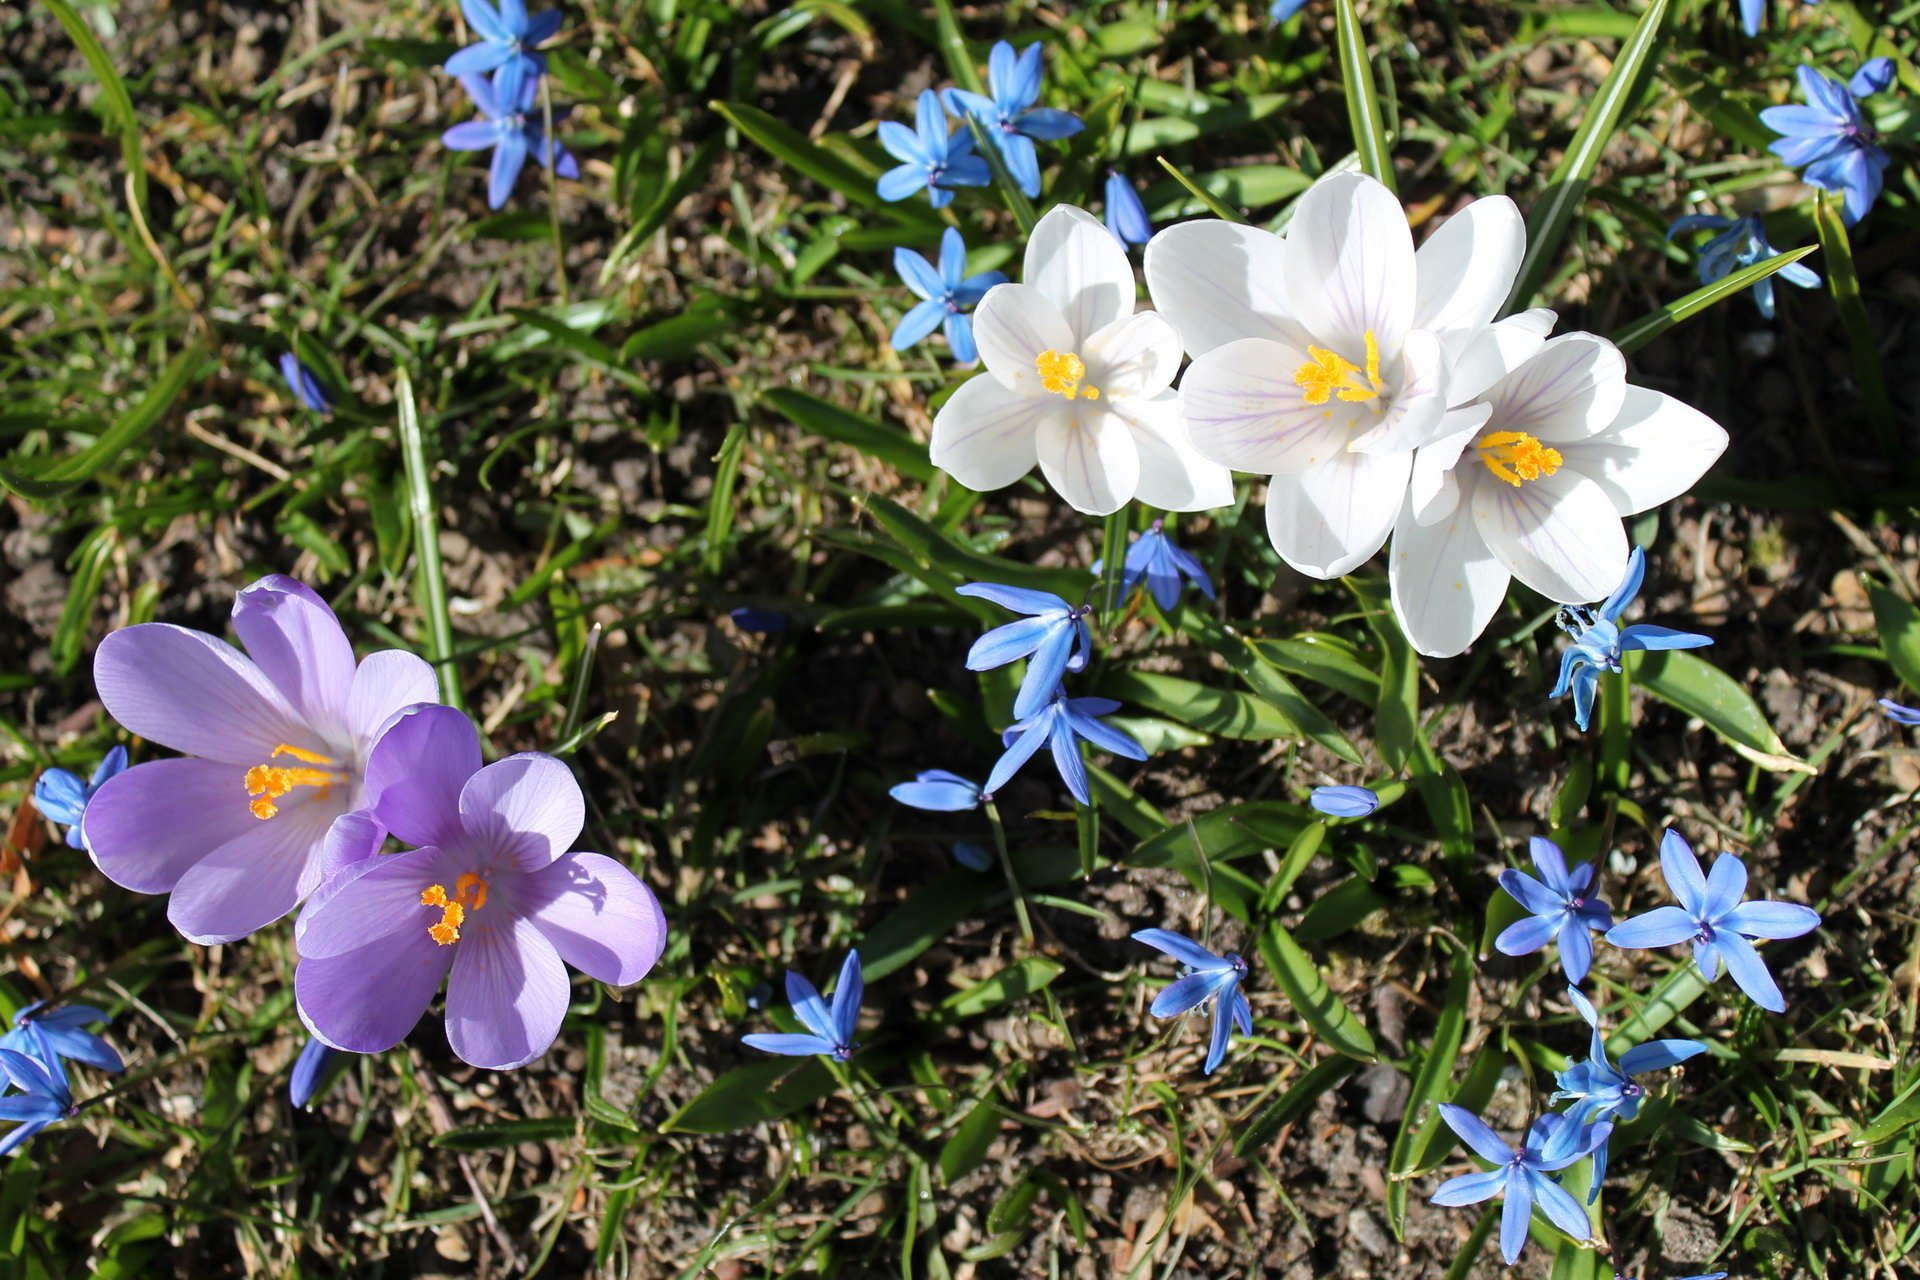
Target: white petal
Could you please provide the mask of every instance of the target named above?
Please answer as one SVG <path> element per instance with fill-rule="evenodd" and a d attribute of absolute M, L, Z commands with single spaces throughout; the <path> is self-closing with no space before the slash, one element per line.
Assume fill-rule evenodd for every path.
<path fill-rule="evenodd" d="M 1524 223 L 1513 201 L 1502 195 L 1475 200 L 1449 218 L 1417 250 L 1418 281 L 1413 326 L 1438 332 L 1476 328 L 1492 322 L 1510 294 L 1523 256 L 1526 237 Z"/>
<path fill-rule="evenodd" d="M 1337 173 L 1322 179 L 1300 197 L 1285 243 L 1283 287 L 1294 315 L 1317 342 L 1359 366 L 1364 360 L 1366 333 L 1373 332 L 1384 363 L 1396 359 L 1412 320 L 1417 276 L 1411 234 L 1404 211 L 1395 196 L 1376 180 L 1356 173 Z"/>
<path fill-rule="evenodd" d="M 1560 446 L 1566 466 L 1599 482 L 1620 515 L 1631 515 L 1661 504 L 1689 490 L 1727 447 L 1728 433 L 1709 417 L 1673 398 L 1645 388 L 1628 385 L 1621 414 L 1608 429 L 1589 439 Z"/>
<path fill-rule="evenodd" d="M 1341 453 L 1323 464 L 1298 474 L 1275 476 L 1268 487 L 1266 515 L 1269 535 L 1281 556 L 1298 571 L 1328 580 L 1347 573 L 1371 557 L 1385 542 L 1405 496 L 1413 455 L 1409 453 L 1378 455 Z"/>
<path fill-rule="evenodd" d="M 1625 361 L 1619 350 L 1606 340 L 1587 333 L 1572 333 L 1547 341 L 1540 350 L 1488 391 L 1486 398 L 1495 405 L 1489 430 L 1523 432 L 1552 443 L 1579 441 L 1604 429 L 1618 416 L 1625 391 Z"/>
<path fill-rule="evenodd" d="M 1170 387 L 1182 361 L 1182 350 L 1177 333 L 1165 318 L 1151 311 L 1134 314 L 1102 329 L 1084 342 L 1079 351 L 1087 368 L 1086 381 L 1108 398 L 1151 397 Z"/>
<path fill-rule="evenodd" d="M 1430 524 L 1452 513 L 1461 489 L 1455 470 L 1464 449 L 1479 433 L 1491 411 L 1491 405 L 1477 404 L 1449 411 L 1443 420 L 1434 440 L 1420 449 L 1416 455 L 1409 487 L 1409 499 L 1417 523 Z"/>
<path fill-rule="evenodd" d="M 1539 308 L 1512 316 L 1478 330 L 1455 330 L 1443 338 L 1449 365 L 1448 401 L 1453 405 L 1467 404 L 1540 350 L 1558 317 L 1551 309 Z"/>
<path fill-rule="evenodd" d="M 1042 423 L 1052 417 L 1065 417 L 1068 403 L 1057 396 L 1023 396 L 1004 388 L 989 375 L 979 373 L 960 386 L 943 405 L 934 421 L 930 444 L 931 461 L 970 489 L 985 491 L 1002 488 L 1026 474 L 1037 461 L 1036 437 Z"/>
<path fill-rule="evenodd" d="M 1273 475 L 1301 471 L 1345 450 L 1358 406 L 1333 401 L 1323 405 L 1307 405 L 1293 373 L 1308 360 L 1303 352 L 1269 339 L 1251 337 L 1220 347 L 1195 360 L 1182 378 L 1179 395 L 1189 437 L 1203 457 L 1235 469 Z"/>
<path fill-rule="evenodd" d="M 1168 226 L 1153 237 L 1145 250 L 1145 276 L 1154 307 L 1174 325 L 1187 352 L 1196 357 L 1244 337 L 1266 337 L 1302 350 L 1310 342 L 1288 307 L 1283 287 L 1284 254 L 1282 237 L 1258 228 L 1209 219 Z"/>
<path fill-rule="evenodd" d="M 1351 439 L 1347 447 L 1353 451 L 1373 453 L 1399 452 L 1416 448 L 1434 438 L 1446 414 L 1448 401 L 1446 372 L 1440 341 L 1431 333 L 1417 329 L 1408 333 L 1402 349 L 1402 365 L 1394 380 L 1395 389 L 1387 412 L 1380 417 L 1376 425 Z"/>
<path fill-rule="evenodd" d="M 1235 499 L 1231 471 L 1223 465 L 1206 460 L 1195 450 L 1184 428 L 1177 393 L 1170 389 L 1152 398 L 1114 401 L 1109 408 L 1129 423 L 1140 457 L 1140 471 L 1136 500 L 1166 511 L 1204 511 L 1232 505 Z"/>
<path fill-rule="evenodd" d="M 1006 389 L 1023 394 L 1044 395 L 1036 362 L 1041 353 L 1052 351 L 1066 353 L 1075 351 L 1075 336 L 1059 309 L 1042 292 L 1026 284 L 1001 284 L 989 291 L 975 310 L 974 335 L 987 371 Z"/>
<path fill-rule="evenodd" d="M 1117 510 L 1134 497 L 1140 477 L 1141 457 L 1131 429 L 1123 419 L 1106 409 L 1082 404 L 1077 412 L 1049 417 L 1041 424 L 1037 437 L 1039 461 L 1050 484 L 1072 507 L 1087 514 L 1104 515 Z"/>
<path fill-rule="evenodd" d="M 1136 286 L 1132 267 L 1119 241 L 1100 220 L 1078 208 L 1060 204 L 1044 216 L 1036 226 L 1026 248 L 1023 281 L 1046 297 L 1065 319 L 1075 340 L 1085 340 L 1106 326 L 1135 312 Z"/>
<path fill-rule="evenodd" d="M 1397 521 L 1389 554 L 1391 597 L 1395 613 L 1418 653 L 1449 658 L 1462 652 L 1482 633 L 1505 596 L 1510 579 L 1508 571 L 1489 550 L 1475 528 L 1470 512 L 1462 508 L 1438 522 L 1424 526 L 1414 521 L 1410 506 Z"/>
<path fill-rule="evenodd" d="M 1554 474 L 1515 486 L 1491 479 L 1471 485 L 1470 506 L 1477 528 L 1490 549 L 1514 576 L 1550 599 L 1561 603 L 1584 603 L 1605 599 L 1625 574 L 1628 548 L 1620 517 L 1600 484 L 1564 467 Z"/>

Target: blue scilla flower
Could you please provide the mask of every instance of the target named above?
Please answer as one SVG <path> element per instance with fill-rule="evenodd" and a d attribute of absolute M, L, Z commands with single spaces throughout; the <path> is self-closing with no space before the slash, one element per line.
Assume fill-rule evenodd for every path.
<path fill-rule="evenodd" d="M 913 781 L 895 785 L 888 792 L 896 801 L 921 810 L 936 812 L 961 812 L 979 808 L 982 802 L 991 798 L 983 793 L 979 785 L 947 770 L 923 770 Z"/>
<path fill-rule="evenodd" d="M 1785 1002 L 1768 968 L 1749 939 L 1791 939 L 1805 934 L 1819 925 L 1821 917 L 1807 906 L 1775 901 L 1743 902 L 1749 874 L 1739 857 L 1723 852 L 1705 877 L 1694 853 L 1678 832 L 1668 828 L 1662 837 L 1661 852 L 1662 874 L 1679 905 L 1659 907 L 1617 925 L 1607 932 L 1606 941 L 1623 949 L 1664 947 L 1692 941 L 1697 968 L 1709 983 L 1718 979 L 1722 960 L 1738 986 L 1761 1007 L 1775 1013 L 1785 1012 Z"/>
<path fill-rule="evenodd" d="M 966 276 L 966 246 L 959 230 L 949 227 L 943 233 L 937 268 L 916 251 L 896 247 L 894 258 L 895 272 L 921 301 L 904 315 L 891 336 L 891 346 L 898 351 L 905 351 L 942 326 L 954 361 L 969 365 L 979 358 L 969 311 L 995 286 L 1008 282 L 1005 273 L 996 270 Z"/>
<path fill-rule="evenodd" d="M 1596 1008 L 1577 988 L 1569 987 L 1569 996 L 1574 1006 L 1592 1029 L 1589 1058 L 1557 1073 L 1558 1090 L 1550 1098 L 1551 1103 L 1572 1102 L 1566 1114 L 1572 1123 L 1585 1124 L 1607 1121 L 1629 1122 L 1637 1117 L 1646 1092 L 1632 1077 L 1670 1068 L 1707 1051 L 1705 1045 L 1695 1040 L 1680 1038 L 1653 1040 L 1633 1047 L 1623 1054 L 1617 1066 L 1608 1059 Z M 1594 1162 L 1589 1204 L 1597 1198 L 1605 1173 L 1609 1148 L 1604 1143 L 1592 1151 Z"/>
<path fill-rule="evenodd" d="M 84 825 L 85 811 L 92 798 L 105 783 L 125 770 L 128 764 L 128 754 L 124 746 L 116 746 L 105 754 L 89 779 L 84 781 L 77 775 L 62 768 L 51 768 L 44 771 L 35 783 L 33 794 L 34 805 L 45 817 L 57 824 L 67 827 L 66 842 L 74 849 L 87 849 Z"/>
<path fill-rule="evenodd" d="M 748 606 L 743 606 L 731 610 L 728 615 L 734 626 L 744 633 L 757 634 L 776 634 L 785 632 L 789 626 L 789 617 L 781 612 Z"/>
<path fill-rule="evenodd" d="M 442 134 L 442 143 L 450 149 L 468 151 L 493 150 L 488 189 L 489 208 L 499 209 L 507 202 L 530 154 L 544 166 L 551 164 L 557 176 L 573 179 L 580 177 L 577 159 L 563 144 L 546 138 L 544 122 L 533 110 L 538 79 L 523 80 L 514 98 L 498 93 L 489 81 L 480 75 L 465 75 L 459 80 L 485 118 L 452 126 Z M 565 117 L 563 112 L 554 112 L 555 122 Z"/>
<path fill-rule="evenodd" d="M 1517 1261 L 1526 1243 L 1530 1218 L 1536 1204 L 1552 1224 L 1575 1240 L 1587 1240 L 1591 1234 L 1587 1214 L 1578 1201 L 1549 1175 L 1568 1167 L 1606 1143 L 1612 1125 L 1577 1126 L 1558 1115 L 1544 1115 L 1535 1120 L 1519 1150 L 1513 1149 L 1472 1112 L 1451 1103 L 1441 1105 L 1442 1118 L 1473 1152 L 1496 1167 L 1489 1171 L 1458 1176 L 1441 1185 L 1430 1202 L 1445 1207 L 1472 1205 L 1502 1194 L 1501 1251 L 1509 1267 Z"/>
<path fill-rule="evenodd" d="M 1858 103 L 1892 84 L 1892 60 L 1880 57 L 1866 62 L 1847 84 L 1805 63 L 1796 70 L 1804 104 L 1767 107 L 1759 114 L 1763 123 L 1781 137 L 1768 148 L 1790 167 L 1802 169 L 1802 177 L 1809 185 L 1843 196 L 1844 220 L 1850 226 L 1860 221 L 1870 210 L 1881 192 L 1884 172 L 1891 159 Z"/>
<path fill-rule="evenodd" d="M 1645 559 L 1642 549 L 1632 549 L 1624 579 L 1609 598 L 1595 610 L 1574 606 L 1562 606 L 1557 623 L 1573 638 L 1573 645 L 1564 653 L 1558 680 L 1549 696 L 1557 698 L 1573 691 L 1576 723 L 1582 731 L 1588 729 L 1601 671 L 1619 673 L 1622 669 L 1622 656 L 1625 651 L 1689 649 L 1712 645 L 1711 637 L 1648 624 L 1619 625 L 1620 617 L 1635 599 L 1644 579 Z"/>
<path fill-rule="evenodd" d="M 1356 818 L 1371 815 L 1379 807 L 1379 797 L 1371 789 L 1359 786 L 1316 786 L 1309 795 L 1309 804 L 1315 810 L 1326 815 L 1339 818 Z"/>
<path fill-rule="evenodd" d="M 1300 12 L 1307 4 L 1309 0 L 1273 0 L 1269 10 L 1270 20 L 1276 23 L 1284 22 Z"/>
<path fill-rule="evenodd" d="M 1202 1072 L 1211 1075 L 1224 1059 L 1234 1028 L 1244 1035 L 1252 1034 L 1251 1006 L 1240 987 L 1248 972 L 1247 962 L 1237 954 L 1217 955 L 1182 935 L 1165 929 L 1152 928 L 1135 931 L 1131 937 L 1180 961 L 1185 969 L 1184 975 L 1160 992 L 1149 1009 L 1155 1017 L 1166 1018 L 1181 1015 L 1213 999 L 1215 1003 L 1211 1040 Z"/>
<path fill-rule="evenodd" d="M 1908 727 L 1920 727 L 1920 709 L 1910 708 L 1885 698 L 1878 701 L 1880 706 L 1889 719 Z"/>
<path fill-rule="evenodd" d="M 1539 875 L 1538 879 L 1511 867 L 1500 874 L 1499 885 L 1531 914 L 1502 931 L 1494 943 L 1502 953 L 1513 957 L 1531 954 L 1557 939 L 1560 961 L 1570 982 L 1581 983 L 1591 968 L 1593 949 L 1589 931 L 1606 931 L 1613 923 L 1609 905 L 1591 893 L 1594 865 L 1586 862 L 1570 871 L 1558 846 L 1541 836 L 1530 839 L 1530 857 Z"/>
<path fill-rule="evenodd" d="M 0 1047 L 0 1068 L 7 1080 L 19 1093 L 0 1097 L 0 1120 L 14 1121 L 16 1127 L 0 1138 L 0 1155 L 12 1152 L 43 1130 L 76 1114 L 78 1110 L 63 1065 L 57 1055 L 43 1057 Z"/>
<path fill-rule="evenodd" d="M 1739 0 L 1739 5 L 1742 24 L 1745 34 L 1750 37 L 1758 36 L 1766 8 L 1766 0 Z M 1807 3 L 1818 3 L 1818 0 L 1806 0 Z"/>
<path fill-rule="evenodd" d="M 0 1046 L 45 1062 L 57 1059 L 76 1061 L 106 1072 L 117 1073 L 125 1068 L 119 1053 L 101 1037 L 84 1029 L 90 1025 L 106 1025 L 110 1020 L 109 1015 L 94 1006 L 66 1005 L 45 1013 L 40 1012 L 47 1002 L 35 1001 L 22 1008 L 15 1016 L 13 1027 L 0 1037 Z"/>
<path fill-rule="evenodd" d="M 1151 596 L 1163 611 L 1170 611 L 1177 602 L 1186 582 L 1191 582 L 1210 602 L 1216 599 L 1215 589 L 1204 567 L 1196 557 L 1178 546 L 1164 530 L 1163 521 L 1157 518 L 1148 530 L 1138 536 L 1129 548 L 1123 563 L 1121 595 L 1129 595 L 1144 582 Z M 1097 563 L 1093 572 L 1101 571 Z"/>
<path fill-rule="evenodd" d="M 331 1048 L 316 1038 L 310 1038 L 296 1060 L 291 1074 L 290 1097 L 294 1108 L 305 1108 L 314 1097 L 334 1062 L 343 1052 Z"/>
<path fill-rule="evenodd" d="M 1120 709 L 1117 701 L 1095 697 L 1070 698 L 1057 689 L 1052 698 L 1039 712 L 1012 725 L 1003 735 L 1005 750 L 988 777 L 985 791 L 996 794 L 1043 745 L 1049 745 L 1058 772 L 1071 793 L 1082 804 L 1090 803 L 1088 775 L 1077 744 L 1081 739 L 1109 753 L 1138 761 L 1148 758 L 1145 749 L 1127 733 L 1103 723 L 1099 718 Z"/>
<path fill-rule="evenodd" d="M 1140 196 L 1125 176 L 1115 169 L 1109 169 L 1105 185 L 1105 222 L 1110 231 L 1126 245 L 1146 244 L 1153 237 L 1152 225 Z"/>
<path fill-rule="evenodd" d="M 850 1058 L 857 1047 L 853 1038 L 857 1027 L 864 987 L 863 974 L 857 950 L 848 952 L 835 987 L 831 1010 L 813 985 L 804 976 L 790 970 L 786 973 L 786 991 L 794 1013 L 810 1034 L 751 1034 L 743 1037 L 743 1043 L 766 1052 L 788 1056 L 828 1055 L 842 1062 Z"/>
<path fill-rule="evenodd" d="M 1756 215 L 1733 218 L 1710 214 L 1691 214 L 1675 220 L 1666 233 L 1668 239 L 1702 229 L 1719 232 L 1697 250 L 1697 270 L 1701 284 L 1709 284 L 1732 274 L 1735 270 L 1781 256 L 1768 240 L 1763 221 Z M 1795 261 L 1753 285 L 1752 292 L 1761 316 L 1771 320 L 1775 313 L 1774 279 L 1805 289 L 1819 286 L 1820 276 L 1802 263 Z"/>
<path fill-rule="evenodd" d="M 1028 659 L 1028 667 L 1013 708 L 1015 717 L 1024 719 L 1038 713 L 1058 689 L 1064 672 L 1084 670 L 1092 647 L 1087 618 L 1092 611 L 1089 605 L 1074 606 L 1053 593 L 988 583 L 974 583 L 956 589 L 959 595 L 984 599 L 1027 617 L 986 632 L 971 648 L 965 663 L 970 670 L 983 671 L 1000 667 L 1022 658 Z"/>
<path fill-rule="evenodd" d="M 1085 124 L 1068 111 L 1036 107 L 1042 88 L 1042 46 L 1036 42 L 1017 55 L 1009 42 L 999 41 L 990 52 L 988 71 L 991 97 L 951 87 L 943 92 L 943 101 L 956 117 L 977 119 L 990 144 L 999 152 L 1021 191 L 1031 198 L 1040 195 L 1041 179 L 1035 141 L 1058 141 L 1082 132 Z"/>
<path fill-rule="evenodd" d="M 517 101 L 524 83 L 537 80 L 546 70 L 546 59 L 536 48 L 556 35 L 563 18 L 556 8 L 530 17 L 523 0 L 498 0 L 497 6 L 489 0 L 461 0 L 462 9 L 480 41 L 454 54 L 445 65 L 445 72 L 458 77 L 493 73 L 493 87 L 502 101 Z"/>
<path fill-rule="evenodd" d="M 974 153 L 974 138 L 968 129 L 950 133 L 947 114 L 934 90 L 922 90 L 916 105 L 916 127 L 912 129 L 893 121 L 881 121 L 877 133 L 884 148 L 902 164 L 879 177 L 876 191 L 889 203 L 905 200 L 925 188 L 935 209 L 951 204 L 954 187 L 989 185 L 992 174 L 984 159 Z"/>
<path fill-rule="evenodd" d="M 325 416 L 332 414 L 333 404 L 330 395 L 313 370 L 291 352 L 280 355 L 278 362 L 280 372 L 290 388 L 305 407 L 315 413 Z"/>

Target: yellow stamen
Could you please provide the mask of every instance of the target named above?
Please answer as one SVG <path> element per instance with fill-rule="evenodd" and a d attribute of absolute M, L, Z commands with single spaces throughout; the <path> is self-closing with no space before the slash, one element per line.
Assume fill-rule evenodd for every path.
<path fill-rule="evenodd" d="M 1562 464 L 1563 458 L 1557 450 L 1546 446 L 1537 438 L 1524 432 L 1503 431 L 1488 434 L 1478 441 L 1477 451 L 1481 461 L 1495 477 L 1514 487 L 1520 487 L 1523 482 L 1553 475 Z"/>
<path fill-rule="evenodd" d="M 1082 384 L 1088 370 L 1078 353 L 1048 350 L 1036 357 L 1035 366 L 1040 375 L 1043 389 L 1049 393 L 1060 395 L 1069 400 L 1083 397 L 1089 400 L 1098 400 L 1101 394 L 1098 388 Z"/>
<path fill-rule="evenodd" d="M 273 802 L 298 787 L 319 787 L 321 798 L 325 798 L 339 778 L 337 762 L 320 753 L 283 743 L 276 746 L 270 758 L 288 757 L 314 767 L 298 767 L 263 764 L 252 767 L 245 776 L 245 784 L 251 799 L 249 807 L 254 816 L 263 820 L 276 816 L 279 807 Z"/>
<path fill-rule="evenodd" d="M 421 905 L 440 908 L 440 919 L 427 927 L 430 937 L 439 945 L 450 945 L 459 940 L 461 927 L 465 922 L 468 911 L 477 911 L 485 906 L 489 888 L 488 881 L 475 873 L 464 873 L 456 879 L 454 895 L 450 898 L 444 885 L 435 884 L 422 891 L 420 898 Z"/>
<path fill-rule="evenodd" d="M 1369 329 L 1365 334 L 1365 370 L 1330 349 L 1310 346 L 1307 350 L 1311 360 L 1295 369 L 1294 382 L 1304 393 L 1305 404 L 1317 406 L 1336 398 L 1345 403 L 1365 403 L 1377 401 L 1388 389 L 1380 376 L 1380 356 L 1375 333 Z"/>

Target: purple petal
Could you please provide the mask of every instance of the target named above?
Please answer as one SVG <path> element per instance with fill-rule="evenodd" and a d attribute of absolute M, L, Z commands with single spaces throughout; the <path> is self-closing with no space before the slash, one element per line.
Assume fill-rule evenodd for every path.
<path fill-rule="evenodd" d="M 91 857 L 106 877 L 127 890 L 149 894 L 170 892 L 182 876 L 211 850 L 250 833 L 264 825 L 248 809 L 243 767 L 209 760 L 173 758 L 140 764 L 106 783 L 87 805 L 87 823 Z"/>
<path fill-rule="evenodd" d="M 353 949 L 322 957 L 302 957 L 295 974 L 295 990 L 302 1019 L 311 1033 L 332 1049 L 374 1054 L 394 1047 L 410 1033 L 427 1009 L 453 961 L 453 947 L 435 945 L 424 927 L 375 937 Z"/>
<path fill-rule="evenodd" d="M 554 947 L 531 921 L 508 916 L 492 921 L 484 910 L 470 915 L 457 944 L 447 991 L 447 1035 L 456 1055 L 472 1065 L 497 1070 L 516 1069 L 546 1052 L 556 1038 L 568 1004 L 569 985 L 566 968 Z"/>
<path fill-rule="evenodd" d="M 1697 858 L 1686 841 L 1676 830 L 1669 828 L 1663 834 L 1660 852 L 1663 874 L 1674 896 L 1680 905 L 1696 916 L 1706 916 L 1707 886 Z"/>
<path fill-rule="evenodd" d="M 1784 998 L 1764 961 L 1750 942 L 1736 933 L 1722 931 L 1716 934 L 1715 943 L 1716 949 L 1724 959 L 1729 973 L 1738 986 L 1762 1008 L 1775 1013 L 1783 1013 L 1786 1007 Z"/>
<path fill-rule="evenodd" d="M 284 575 L 267 575 L 238 592 L 230 620 L 250 658 L 310 724 L 344 726 L 347 696 L 356 671 L 352 646 L 333 611 L 318 594 L 304 584 Z"/>
<path fill-rule="evenodd" d="M 188 940 L 205 945 L 240 939 L 291 912 L 321 882 L 322 854 L 329 829 L 344 810 L 345 800 L 337 795 L 324 799 L 309 792 L 282 798 L 276 817 L 255 821 L 254 829 L 211 850 L 182 875 L 169 896 L 168 919 Z"/>
<path fill-rule="evenodd" d="M 462 830 L 461 799 L 464 787 L 483 767 L 478 733 L 467 716 L 453 708 L 432 704 L 413 707 L 400 714 L 373 747 L 365 771 L 366 802 L 381 823 L 406 842 L 415 845 L 444 845 L 458 840 Z"/>
<path fill-rule="evenodd" d="M 665 947 L 668 925 L 658 898 L 626 866 L 598 853 L 568 853 L 525 879 L 519 904 L 555 948 L 563 961 L 598 981 L 619 987 L 639 980 L 654 966 Z"/>
<path fill-rule="evenodd" d="M 1680 907 L 1664 906 L 1632 918 L 1610 929 L 1605 936 L 1608 943 L 1621 948 L 1653 948 L 1675 945 L 1691 939 L 1699 929 L 1694 916 Z"/>
<path fill-rule="evenodd" d="M 438 703 L 440 698 L 437 678 L 431 666 L 419 657 L 401 650 L 382 650 L 368 655 L 359 665 L 348 694 L 346 716 L 348 732 L 356 743 L 371 745 L 390 719 L 409 706 Z"/>
<path fill-rule="evenodd" d="M 357 950 L 373 939 L 416 935 L 428 939 L 428 928 L 441 918 L 437 909 L 422 904 L 422 892 L 435 883 L 453 891 L 459 875 L 470 868 L 467 862 L 431 846 L 371 860 L 329 882 L 324 901 L 315 901 L 303 915 L 296 935 L 302 960 L 336 956 Z"/>
<path fill-rule="evenodd" d="M 458 802 L 467 835 L 516 860 L 522 869 L 531 872 L 550 863 L 569 850 L 584 826 L 584 798 L 570 769 L 554 756 L 523 752 L 482 768 L 466 782 Z"/>
<path fill-rule="evenodd" d="M 1494 1131 L 1470 1111 L 1449 1102 L 1440 1106 L 1442 1119 L 1469 1148 L 1484 1159 L 1496 1165 L 1508 1164 L 1514 1157 L 1513 1149 Z"/>
<path fill-rule="evenodd" d="M 250 766 L 266 760 L 279 744 L 307 745 L 313 737 L 294 709 L 261 670 L 230 645 L 210 635 L 169 624 L 145 623 L 115 631 L 101 642 L 94 663 L 95 685 L 107 712 L 127 731 L 184 754 Z"/>
<path fill-rule="evenodd" d="M 1817 912 L 1803 905 L 1774 901 L 1755 901 L 1741 904 L 1724 915 L 1717 923 L 1719 928 L 1734 931 L 1750 938 L 1787 939 L 1799 937 L 1819 926 L 1821 918 Z"/>

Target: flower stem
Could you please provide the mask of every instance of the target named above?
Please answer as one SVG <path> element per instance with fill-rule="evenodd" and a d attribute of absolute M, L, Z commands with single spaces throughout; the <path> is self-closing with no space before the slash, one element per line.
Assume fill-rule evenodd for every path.
<path fill-rule="evenodd" d="M 1035 941 L 1025 895 L 1014 871 L 1001 819 L 994 802 L 988 801 L 983 805 L 991 827 L 1000 864 L 1006 879 L 1022 937 L 1029 951 L 1034 948 Z"/>

